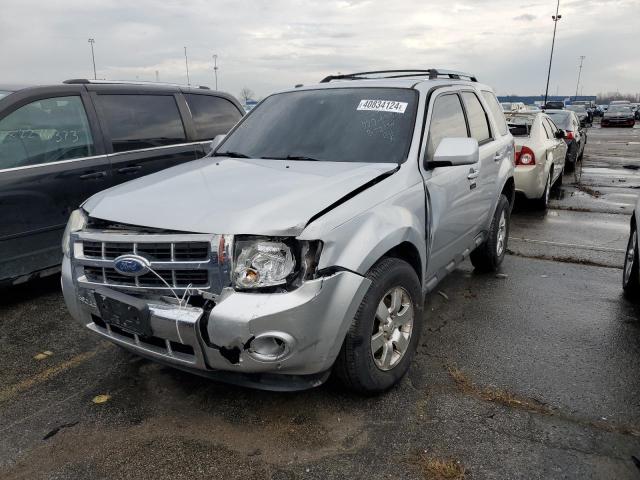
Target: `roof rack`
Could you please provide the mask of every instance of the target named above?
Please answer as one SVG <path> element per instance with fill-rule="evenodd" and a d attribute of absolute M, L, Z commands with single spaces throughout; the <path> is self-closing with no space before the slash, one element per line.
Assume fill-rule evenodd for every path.
<path fill-rule="evenodd" d="M 463 79 L 467 79 L 472 82 L 477 82 L 476 76 L 468 73 L 447 70 L 433 69 L 412 69 L 390 70 L 371 71 L 339 75 L 330 75 L 322 79 L 320 83 L 327 83 L 336 80 L 351 80 L 370 79 L 393 78 L 416 77 L 421 77 L 427 74 L 429 79 L 432 80 L 442 77 L 459 80 Z M 378 75 L 375 77 L 370 77 L 370 75 Z"/>
<path fill-rule="evenodd" d="M 153 85 L 164 86 L 185 87 L 189 87 L 207 90 L 210 90 L 210 87 L 201 85 L 196 86 L 176 84 L 174 83 L 143 81 L 112 80 L 102 80 L 80 79 L 69 79 L 62 82 L 65 84 L 104 84 L 115 85 L 119 84 L 128 85 Z"/>

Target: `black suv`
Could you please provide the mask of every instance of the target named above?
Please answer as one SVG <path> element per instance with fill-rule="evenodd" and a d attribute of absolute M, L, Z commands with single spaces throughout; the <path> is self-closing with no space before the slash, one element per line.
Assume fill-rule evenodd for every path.
<path fill-rule="evenodd" d="M 177 85 L 69 80 L 60 85 L 28 87 L 0 86 L 0 283 L 17 283 L 33 276 L 56 272 L 62 259 L 60 243 L 69 214 L 94 193 L 135 178 L 202 157 L 210 151 L 210 142 L 215 136 L 227 133 L 245 114 L 240 103 L 232 96 L 203 87 L 182 87 Z"/>

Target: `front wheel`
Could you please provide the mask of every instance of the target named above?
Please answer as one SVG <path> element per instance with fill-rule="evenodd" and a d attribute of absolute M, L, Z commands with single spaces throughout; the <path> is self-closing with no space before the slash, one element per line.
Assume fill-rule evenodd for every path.
<path fill-rule="evenodd" d="M 484 243 L 471 253 L 470 258 L 472 263 L 476 270 L 483 272 L 494 272 L 498 270 L 504 258 L 506 252 L 509 233 L 511 208 L 508 200 L 505 195 L 501 195 L 489 230 L 489 235 L 487 239 Z"/>
<path fill-rule="evenodd" d="M 629 300 L 640 301 L 640 268 L 639 266 L 640 260 L 638 252 L 638 231 L 635 223 L 632 227 L 630 236 L 626 252 L 623 274 L 623 288 L 626 296 Z"/>
<path fill-rule="evenodd" d="M 397 258 L 385 257 L 376 264 L 367 274 L 372 283 L 361 303 L 346 337 L 334 366 L 334 372 L 343 385 L 352 390 L 366 394 L 378 393 L 389 389 L 401 379 L 407 371 L 417 347 L 422 327 L 422 293 L 417 274 L 407 262 Z"/>

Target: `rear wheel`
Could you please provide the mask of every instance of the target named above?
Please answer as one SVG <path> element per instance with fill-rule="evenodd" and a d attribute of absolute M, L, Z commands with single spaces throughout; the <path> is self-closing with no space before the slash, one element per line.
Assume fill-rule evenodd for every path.
<path fill-rule="evenodd" d="M 470 258 L 472 263 L 476 270 L 483 272 L 488 272 L 497 271 L 501 264 L 506 253 L 509 233 L 510 217 L 510 204 L 505 195 L 501 195 L 489 230 L 489 235 L 487 239 L 484 243 L 471 253 Z"/>
<path fill-rule="evenodd" d="M 552 171 L 550 171 L 547 177 L 547 181 L 546 182 L 544 191 L 542 195 L 536 202 L 539 209 L 544 210 L 548 208 L 550 198 L 551 184 Z"/>
<path fill-rule="evenodd" d="M 638 247 L 638 231 L 635 223 L 632 227 L 630 236 L 626 252 L 623 274 L 623 287 L 626 297 L 631 300 L 638 301 L 640 300 L 640 269 L 639 265 L 640 261 Z"/>
<path fill-rule="evenodd" d="M 390 388 L 400 380 L 406 373 L 416 350 L 422 327 L 422 293 L 420 283 L 415 271 L 407 262 L 397 258 L 385 257 L 374 266 L 366 275 L 373 282 L 361 303 L 346 337 L 333 369 L 339 379 L 347 388 L 361 393 L 370 394 L 381 392 Z"/>
<path fill-rule="evenodd" d="M 583 154 L 581 154 L 578 158 L 577 156 L 575 163 L 573 172 L 575 184 L 579 184 L 581 180 L 583 165 Z"/>

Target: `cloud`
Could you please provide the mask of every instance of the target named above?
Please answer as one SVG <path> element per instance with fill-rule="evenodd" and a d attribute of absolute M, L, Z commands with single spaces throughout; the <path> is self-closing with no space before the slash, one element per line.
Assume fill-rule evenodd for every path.
<path fill-rule="evenodd" d="M 47 83 L 93 76 L 88 38 L 95 38 L 96 64 L 99 78 L 154 80 L 156 70 L 161 81 L 186 83 L 183 47 L 187 47 L 191 83 L 209 85 L 213 84 L 213 53 L 218 55 L 219 88 L 237 95 L 245 85 L 261 96 L 300 83 L 314 83 L 330 73 L 378 69 L 439 67 L 472 72 L 501 93 L 535 94 L 544 89 L 556 2 L 529 1 L 526 7 L 511 0 L 448 0 L 385 2 L 381 0 L 135 0 L 58 0 L 50 3 L 39 0 L 3 0 L 0 18 L 0 53 L 3 83 Z M 582 1 L 561 2 L 562 19 L 559 23 L 551 82 L 553 92 L 569 93 L 575 90 L 578 56 L 586 55 L 583 79 L 585 94 L 607 90 L 636 91 L 640 57 L 619 46 L 636 44 L 636 19 L 640 17 L 639 0 Z"/>
<path fill-rule="evenodd" d="M 522 14 L 515 17 L 514 16 L 514 20 L 521 21 L 525 21 L 530 22 L 536 19 L 536 16 L 532 14 Z"/>

